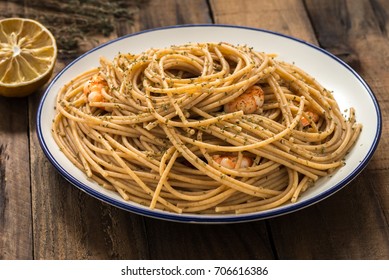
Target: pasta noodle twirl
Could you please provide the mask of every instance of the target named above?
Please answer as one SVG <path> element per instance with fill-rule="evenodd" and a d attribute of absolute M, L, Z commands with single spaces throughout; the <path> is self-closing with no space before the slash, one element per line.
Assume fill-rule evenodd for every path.
<path fill-rule="evenodd" d="M 57 95 L 57 113 L 52 126 L 53 137 L 63 153 L 90 178 L 102 186 L 118 193 L 123 198 L 152 208 L 181 213 L 246 213 L 274 208 L 288 202 L 294 202 L 319 179 L 330 174 L 343 165 L 344 157 L 355 142 L 362 128 L 355 120 L 355 111 L 350 107 L 347 117 L 343 116 L 333 95 L 311 76 L 295 65 L 277 60 L 275 56 L 256 51 L 246 45 L 236 46 L 226 43 L 193 43 L 159 49 L 151 49 L 139 54 L 117 54 L 112 61 L 101 58 L 99 67 L 83 73 L 67 83 Z"/>

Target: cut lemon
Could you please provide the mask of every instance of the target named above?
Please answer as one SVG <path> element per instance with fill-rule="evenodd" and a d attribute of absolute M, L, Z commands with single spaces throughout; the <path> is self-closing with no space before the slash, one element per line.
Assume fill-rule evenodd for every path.
<path fill-rule="evenodd" d="M 21 97 L 29 95 L 45 84 L 52 75 L 57 54 L 57 48 L 55 38 L 48 29 L 38 22 L 30 19 L 18 18 L 10 18 L 0 20 L 0 95 L 12 97 Z"/>

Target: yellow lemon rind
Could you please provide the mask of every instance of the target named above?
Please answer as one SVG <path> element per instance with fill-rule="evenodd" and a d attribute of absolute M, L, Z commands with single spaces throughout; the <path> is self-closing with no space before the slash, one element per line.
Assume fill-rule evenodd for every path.
<path fill-rule="evenodd" d="M 0 20 L 0 23 L 4 21 L 27 21 L 37 25 L 51 38 L 53 50 L 53 54 L 52 58 L 51 63 L 46 71 L 39 76 L 32 80 L 18 83 L 12 83 L 12 84 L 0 82 L 0 96 L 11 97 L 24 97 L 29 95 L 35 92 L 45 84 L 49 80 L 52 75 L 54 68 L 57 56 L 57 48 L 56 41 L 52 33 L 43 25 L 37 21 L 25 18 L 6 18 Z"/>

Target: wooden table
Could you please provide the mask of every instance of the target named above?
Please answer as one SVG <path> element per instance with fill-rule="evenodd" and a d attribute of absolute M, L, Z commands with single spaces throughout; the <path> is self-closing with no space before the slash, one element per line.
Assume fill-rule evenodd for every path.
<path fill-rule="evenodd" d="M 145 217 L 123 211 L 92 198 L 65 181 L 49 162 L 41 150 L 36 133 L 36 111 L 45 87 L 25 99 L 0 98 L 0 259 L 389 259 L 389 124 L 386 116 L 389 111 L 389 38 L 389 2 L 385 0 L 330 1 L 326 0 L 278 0 L 274 1 L 240 0 L 201 0 L 99 1 L 98 5 L 80 4 L 80 9 L 65 1 L 31 1 L 1 0 L 0 5 L 0 18 L 17 16 L 37 19 L 50 28 L 56 36 L 60 49 L 56 68 L 57 72 L 79 55 L 91 48 L 116 37 L 146 29 L 179 24 L 215 23 L 241 25 L 267 29 L 293 36 L 317 45 L 333 53 L 354 68 L 370 85 L 380 103 L 383 117 L 382 138 L 375 154 L 366 168 L 352 183 L 326 200 L 300 211 L 276 218 L 240 224 L 202 225 L 168 222 Z"/>

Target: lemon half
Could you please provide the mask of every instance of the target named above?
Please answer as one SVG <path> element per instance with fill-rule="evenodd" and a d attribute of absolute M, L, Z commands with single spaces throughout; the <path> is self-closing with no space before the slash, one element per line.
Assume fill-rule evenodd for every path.
<path fill-rule="evenodd" d="M 29 95 L 45 84 L 51 76 L 53 71 L 57 55 L 57 48 L 55 39 L 51 32 L 40 23 L 34 20 L 21 18 L 8 18 L 0 20 L 0 95 L 11 97 L 21 97 Z"/>

